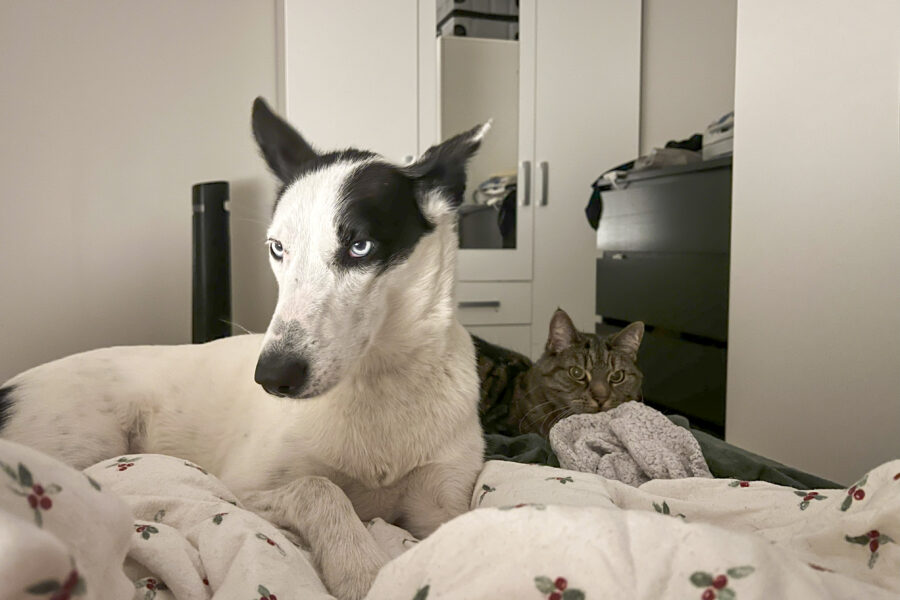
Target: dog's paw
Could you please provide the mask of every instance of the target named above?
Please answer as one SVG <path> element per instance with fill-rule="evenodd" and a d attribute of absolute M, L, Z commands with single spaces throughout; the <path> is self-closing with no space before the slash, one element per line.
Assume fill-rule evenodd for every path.
<path fill-rule="evenodd" d="M 246 509 L 261 517 L 278 528 L 292 544 L 309 551 L 309 545 L 292 522 L 285 516 L 283 511 L 279 509 L 272 504 L 271 492 L 264 491 L 248 493 L 241 498 L 242 503 Z"/>
<path fill-rule="evenodd" d="M 367 550 L 358 547 L 346 553 L 341 557 L 337 555 L 322 561 L 321 566 L 323 578 L 330 592 L 337 598 L 341 600 L 361 600 L 366 596 L 382 566 L 388 562 L 389 557 L 376 547 L 370 546 Z"/>

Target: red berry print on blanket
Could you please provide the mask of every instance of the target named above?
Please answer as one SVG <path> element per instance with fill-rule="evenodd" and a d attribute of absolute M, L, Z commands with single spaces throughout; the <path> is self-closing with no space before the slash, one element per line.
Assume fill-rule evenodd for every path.
<path fill-rule="evenodd" d="M 864 534 L 856 536 L 851 536 L 845 535 L 845 541 L 850 543 L 864 546 L 868 546 L 869 553 L 868 566 L 870 569 L 874 568 L 879 556 L 879 549 L 882 545 L 895 542 L 891 537 L 882 533 L 878 529 L 873 529 Z"/>
<path fill-rule="evenodd" d="M 260 584 L 257 589 L 257 593 L 259 594 L 259 600 L 277 600 L 276 595 L 271 593 L 266 587 Z"/>
<path fill-rule="evenodd" d="M 23 464 L 19 463 L 16 469 L 6 463 L 0 462 L 0 467 L 15 483 L 8 488 L 15 494 L 24 498 L 34 515 L 34 519 L 39 528 L 43 525 L 43 513 L 53 508 L 53 501 L 50 496 L 59 492 L 63 489 L 57 484 L 53 483 L 46 485 L 36 482 L 30 470 Z"/>
<path fill-rule="evenodd" d="M 570 476 L 567 476 L 563 477 L 549 477 L 544 480 L 550 481 L 548 480 L 555 480 L 564 485 L 567 483 L 571 483 L 574 482 L 573 478 Z"/>
<path fill-rule="evenodd" d="M 116 467 L 118 471 L 122 472 L 134 466 L 136 461 L 140 460 L 141 457 L 136 457 L 130 458 L 126 456 L 122 456 L 117 459 L 113 463 L 106 466 L 108 468 Z"/>
<path fill-rule="evenodd" d="M 286 554 L 279 544 L 278 544 L 273 540 L 264 534 L 260 533 L 256 533 L 256 538 L 263 540 L 269 545 L 275 547 L 282 556 L 286 556 Z"/>
<path fill-rule="evenodd" d="M 43 596 L 47 594 L 52 594 L 48 600 L 68 600 L 73 597 L 82 596 L 86 591 L 86 582 L 75 568 L 71 571 L 63 582 L 52 579 L 44 580 L 34 584 L 25 589 L 25 592 L 30 595 Z"/>
<path fill-rule="evenodd" d="M 866 493 L 863 487 L 866 483 L 867 479 L 867 474 L 861 480 L 847 490 L 847 496 L 841 505 L 840 510 L 843 511 L 847 511 L 852 505 L 854 501 L 861 501 L 865 499 Z"/>
<path fill-rule="evenodd" d="M 135 530 L 144 540 L 149 540 L 151 536 L 160 532 L 155 526 L 149 525 L 134 524 Z"/>
<path fill-rule="evenodd" d="M 546 576 L 538 576 L 534 578 L 534 583 L 536 587 L 542 594 L 546 594 L 546 600 L 584 600 L 586 597 L 584 592 L 579 589 L 570 587 L 566 578 L 562 577 L 558 577 L 554 580 Z"/>
<path fill-rule="evenodd" d="M 153 577 L 145 577 L 134 582 L 137 590 L 144 590 L 144 600 L 152 600 L 155 598 L 158 591 L 165 591 L 169 589 L 166 584 L 162 581 Z"/>
<path fill-rule="evenodd" d="M 750 486 L 750 484 L 748 481 L 744 481 L 734 480 L 728 484 L 730 488 L 731 487 L 737 487 L 746 488 Z"/>
<path fill-rule="evenodd" d="M 809 506 L 812 501 L 818 501 L 827 499 L 828 497 L 820 494 L 819 492 L 811 491 L 807 492 L 801 491 L 794 491 L 794 494 L 803 498 L 799 504 L 800 510 L 805 510 Z"/>
<path fill-rule="evenodd" d="M 710 573 L 702 571 L 695 572 L 690 576 L 690 580 L 693 585 L 700 588 L 705 588 L 701 594 L 701 600 L 732 600 L 737 597 L 736 592 L 730 585 L 732 579 L 736 580 L 746 577 L 754 572 L 756 568 L 746 565 L 727 569 L 724 574 L 718 574 L 714 575 Z"/>

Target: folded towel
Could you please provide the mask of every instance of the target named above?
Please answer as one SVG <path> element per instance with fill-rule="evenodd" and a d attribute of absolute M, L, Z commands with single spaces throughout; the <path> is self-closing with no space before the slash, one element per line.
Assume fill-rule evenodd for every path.
<path fill-rule="evenodd" d="M 696 440 L 689 431 L 674 424 L 660 412 L 638 402 L 627 402 L 608 412 L 574 415 L 561 420 L 550 430 L 549 440 L 562 468 L 593 473 L 634 486 L 638 486 L 652 479 L 674 479 L 692 477 L 712 477 Z"/>

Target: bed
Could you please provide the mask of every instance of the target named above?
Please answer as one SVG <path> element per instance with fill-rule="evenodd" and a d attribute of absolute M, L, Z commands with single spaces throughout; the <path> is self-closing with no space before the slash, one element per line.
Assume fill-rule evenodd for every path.
<path fill-rule="evenodd" d="M 546 598 L 552 600 L 619 598 L 897 598 L 900 589 L 900 460 L 880 465 L 846 488 L 781 485 L 751 478 L 655 480 L 636 488 L 597 476 L 538 464 L 554 461 L 537 439 L 489 439 L 490 450 L 506 460 L 488 460 L 473 491 L 470 510 L 420 542 L 403 530 L 376 519 L 368 529 L 393 560 L 380 573 L 368 597 L 372 600 L 459 598 Z M 310 563 L 308 553 L 271 524 L 245 510 L 226 487 L 200 466 L 172 456 L 136 455 L 114 457 L 79 473 L 32 449 L 0 440 L 0 531 L 0 598 L 252 599 L 330 598 Z M 774 478 L 806 476 L 747 456 L 757 473 Z M 714 459 L 728 465 L 727 452 Z"/>

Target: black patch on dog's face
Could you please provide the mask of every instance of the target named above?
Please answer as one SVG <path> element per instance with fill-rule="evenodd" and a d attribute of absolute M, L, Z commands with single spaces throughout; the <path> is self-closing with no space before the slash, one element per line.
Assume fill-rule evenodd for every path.
<path fill-rule="evenodd" d="M 417 201 L 415 182 L 396 168 L 384 163 L 376 162 L 361 166 L 347 180 L 342 187 L 337 227 L 340 246 L 335 257 L 335 264 L 346 269 L 375 267 L 379 273 L 404 260 L 409 256 L 422 236 L 435 228 L 424 216 Z M 367 240 L 372 241 L 375 246 L 367 256 L 361 258 L 351 257 L 350 248 L 354 243 Z"/>
<path fill-rule="evenodd" d="M 11 416 L 13 406 L 14 402 L 12 396 L 13 391 L 15 390 L 15 386 L 9 386 L 0 388 L 0 429 L 1 431 Z"/>
<path fill-rule="evenodd" d="M 378 156 L 373 152 L 360 150 L 353 148 L 349 148 L 344 150 L 332 152 L 324 155 L 319 155 L 296 167 L 291 179 L 282 185 L 277 194 L 273 208 L 273 215 L 284 193 L 291 185 L 304 176 L 316 171 L 321 170 L 340 162 L 357 162 Z"/>

